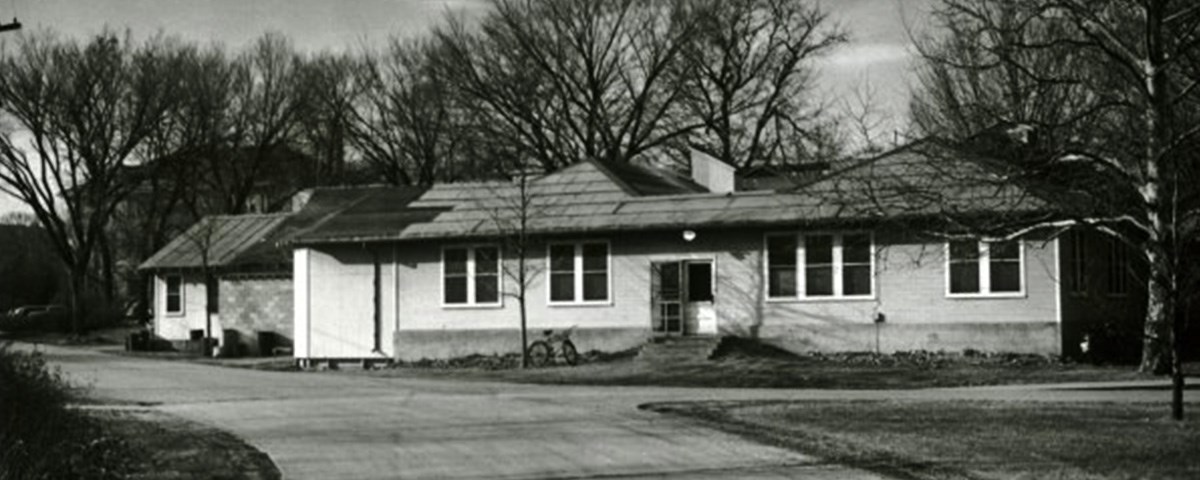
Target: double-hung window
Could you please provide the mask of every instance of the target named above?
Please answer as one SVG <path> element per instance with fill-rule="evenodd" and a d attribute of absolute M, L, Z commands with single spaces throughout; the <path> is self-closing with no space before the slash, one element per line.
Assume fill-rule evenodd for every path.
<path fill-rule="evenodd" d="M 873 274 L 874 258 L 871 235 L 866 233 L 849 233 L 841 234 L 824 233 L 820 234 L 790 234 L 768 235 L 766 240 L 767 260 L 767 284 L 768 299 L 870 298 L 873 294 Z"/>
<path fill-rule="evenodd" d="M 548 249 L 549 261 L 549 300 L 551 304 L 571 304 L 608 303 L 610 296 L 609 245 L 605 242 L 582 242 L 578 243 L 561 243 L 551 244 Z"/>
<path fill-rule="evenodd" d="M 1108 294 L 1114 296 L 1120 296 L 1128 294 L 1129 278 L 1129 248 L 1122 242 L 1114 238 L 1109 238 L 1109 252 L 1107 275 L 1106 281 Z"/>
<path fill-rule="evenodd" d="M 471 246 L 469 247 L 452 247 L 443 249 L 443 303 L 448 306 L 500 306 L 500 254 L 497 246 Z"/>
<path fill-rule="evenodd" d="M 165 310 L 167 314 L 182 314 L 184 310 L 183 284 L 181 275 L 169 275 L 164 278 L 165 288 Z"/>
<path fill-rule="evenodd" d="M 964 241 L 956 241 L 948 244 L 948 295 L 953 296 L 1003 295 L 1020 295 L 1023 291 L 1023 261 L 1022 248 L 1019 241 L 988 242 Z"/>

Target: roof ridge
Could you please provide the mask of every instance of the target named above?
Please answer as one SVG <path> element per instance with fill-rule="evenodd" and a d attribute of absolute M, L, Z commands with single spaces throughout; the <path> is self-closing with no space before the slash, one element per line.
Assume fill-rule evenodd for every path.
<path fill-rule="evenodd" d="M 801 183 L 790 189 L 787 189 L 788 192 L 795 192 L 802 190 L 820 182 L 828 180 L 842 175 L 848 172 L 853 171 L 894 155 L 907 151 L 927 142 L 927 139 L 919 139 L 893 148 L 865 158 L 853 160 L 850 165 L 835 169 L 823 175 L 820 175 L 809 181 Z"/>
<path fill-rule="evenodd" d="M 640 196 L 634 188 L 622 179 L 600 161 L 593 158 L 589 158 L 575 165 L 591 164 L 622 190 L 625 194 L 635 197 Z M 567 170 L 565 169 L 558 171 L 561 172 Z M 549 175 L 541 178 L 546 178 L 551 175 Z"/>
<path fill-rule="evenodd" d="M 254 213 L 232 214 L 219 214 L 205 215 L 201 220 L 210 218 L 215 219 L 242 218 L 264 218 L 283 217 L 292 215 L 295 212 L 265 212 L 263 213 Z"/>

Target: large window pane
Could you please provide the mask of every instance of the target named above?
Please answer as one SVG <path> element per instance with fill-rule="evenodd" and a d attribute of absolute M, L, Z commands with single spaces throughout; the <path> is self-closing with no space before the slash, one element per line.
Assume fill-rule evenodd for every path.
<path fill-rule="evenodd" d="M 497 303 L 499 300 L 499 277 L 493 274 L 489 275 L 479 275 L 477 274 L 475 278 L 475 303 Z"/>
<path fill-rule="evenodd" d="M 961 241 L 950 243 L 950 293 L 958 294 L 973 293 L 980 293 L 979 243 L 972 241 Z"/>
<path fill-rule="evenodd" d="M 468 254 L 466 249 L 448 249 L 444 251 L 444 272 L 447 274 L 467 274 L 467 262 Z"/>
<path fill-rule="evenodd" d="M 552 272 L 550 276 L 550 289 L 551 287 L 550 297 L 551 301 L 562 301 L 569 302 L 575 300 L 574 291 L 574 277 L 573 273 L 554 273 Z"/>
<path fill-rule="evenodd" d="M 467 302 L 467 282 L 468 278 L 465 276 L 446 276 L 444 279 L 444 302 L 447 304 L 463 304 Z"/>
<path fill-rule="evenodd" d="M 833 237 L 829 235 L 813 235 L 805 237 L 805 259 L 806 265 L 832 265 L 833 261 Z"/>
<path fill-rule="evenodd" d="M 688 280 L 688 301 L 713 301 L 712 274 L 712 263 L 702 262 L 704 263 L 693 263 L 687 264 Z"/>
<path fill-rule="evenodd" d="M 805 292 L 806 296 L 829 296 L 833 295 L 833 268 L 831 264 L 827 266 L 810 266 L 806 267 L 805 286 Z"/>
<path fill-rule="evenodd" d="M 602 301 L 608 299 L 608 248 L 606 244 L 598 243 L 596 244 L 584 244 L 581 249 L 583 257 L 582 261 L 583 267 L 583 301 Z"/>
<path fill-rule="evenodd" d="M 847 296 L 862 295 L 870 295 L 872 291 L 872 276 L 871 265 L 872 257 L 870 236 L 865 234 L 844 235 L 842 245 L 842 294 Z"/>
<path fill-rule="evenodd" d="M 830 296 L 834 294 L 833 277 L 833 237 L 828 235 L 805 236 L 805 296 Z"/>
<path fill-rule="evenodd" d="M 980 293 L 979 276 L 979 266 L 977 261 L 966 261 L 964 262 L 955 262 L 950 264 L 950 293 Z"/>
<path fill-rule="evenodd" d="M 550 247 L 550 267 L 552 272 L 572 272 L 574 269 L 574 245 L 555 245 Z"/>
<path fill-rule="evenodd" d="M 493 247 L 480 247 L 475 249 L 475 274 L 496 274 L 499 270 L 499 253 L 497 248 Z"/>
<path fill-rule="evenodd" d="M 769 272 L 769 297 L 794 297 L 796 294 L 797 286 L 796 282 L 797 278 L 795 267 L 781 268 L 772 267 Z"/>
<path fill-rule="evenodd" d="M 1015 241 L 1008 241 L 1004 242 L 988 243 L 988 251 L 991 262 L 1000 261 L 1004 260 L 1015 261 L 1019 261 L 1020 251 L 1019 244 Z"/>
<path fill-rule="evenodd" d="M 988 246 L 990 275 L 990 292 L 1020 292 L 1020 247 L 1016 241 L 990 243 Z"/>
<path fill-rule="evenodd" d="M 846 235 L 843 239 L 843 252 L 842 256 L 844 264 L 870 264 L 871 260 L 871 243 L 869 235 L 861 234 L 863 235 Z"/>
<path fill-rule="evenodd" d="M 990 267 L 990 284 L 991 292 L 1020 292 L 1020 266 L 1018 262 L 1008 261 L 998 262 L 992 261 Z"/>
<path fill-rule="evenodd" d="M 768 296 L 773 297 L 795 297 L 797 286 L 796 258 L 797 242 L 795 236 L 789 235 L 787 236 L 772 236 L 767 238 L 768 262 Z"/>
<path fill-rule="evenodd" d="M 843 269 L 843 295 L 870 295 L 872 292 L 871 269 L 869 264 L 865 265 L 846 265 Z"/>
<path fill-rule="evenodd" d="M 607 263 L 608 250 L 606 244 L 586 244 L 582 246 L 583 260 L 583 267 L 585 271 L 594 271 L 607 270 Z"/>
<path fill-rule="evenodd" d="M 607 273 L 601 272 L 597 273 L 585 273 L 583 277 L 583 300 L 588 301 L 600 301 L 607 300 L 608 296 L 608 286 Z"/>
<path fill-rule="evenodd" d="M 950 259 L 952 262 L 965 261 L 973 261 L 979 259 L 979 243 L 972 241 L 958 241 L 950 243 Z"/>
<path fill-rule="evenodd" d="M 673 301 L 679 300 L 681 296 L 681 276 L 679 262 L 657 264 L 653 267 L 657 270 L 659 283 L 659 292 L 660 300 Z"/>

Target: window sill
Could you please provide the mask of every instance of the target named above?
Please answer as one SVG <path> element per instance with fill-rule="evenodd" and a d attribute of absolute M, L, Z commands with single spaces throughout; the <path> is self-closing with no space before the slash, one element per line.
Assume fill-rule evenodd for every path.
<path fill-rule="evenodd" d="M 947 294 L 946 298 L 954 300 L 991 299 L 1012 299 L 1027 298 L 1026 292 L 1020 292 L 987 293 L 955 294 Z"/>
<path fill-rule="evenodd" d="M 176 312 L 166 312 L 165 311 L 164 316 L 169 318 L 173 317 L 177 318 L 186 316 L 186 312 L 184 311 L 178 311 Z"/>
<path fill-rule="evenodd" d="M 494 304 L 443 304 L 441 305 L 443 309 L 452 310 L 482 310 L 501 309 L 504 307 L 503 303 L 496 303 Z"/>
<path fill-rule="evenodd" d="M 838 296 L 816 297 L 781 297 L 767 298 L 766 303 L 779 303 L 783 304 L 794 303 L 819 303 L 842 302 L 850 303 L 869 302 L 873 302 L 877 300 L 876 296 L 873 295 L 869 296 Z"/>
<path fill-rule="evenodd" d="M 574 307 L 608 307 L 613 305 L 613 301 L 609 300 L 604 301 L 592 301 L 570 302 L 548 302 L 547 306 L 552 308 L 557 307 L 565 307 L 569 308 Z"/>

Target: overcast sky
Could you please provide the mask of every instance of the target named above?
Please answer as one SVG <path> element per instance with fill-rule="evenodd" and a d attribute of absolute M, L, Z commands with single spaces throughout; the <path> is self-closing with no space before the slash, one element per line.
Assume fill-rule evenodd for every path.
<path fill-rule="evenodd" d="M 137 39 L 160 32 L 202 42 L 218 41 L 235 48 L 245 45 L 265 31 L 278 31 L 290 37 L 298 48 L 307 51 L 353 48 L 363 43 L 374 44 L 383 41 L 391 34 L 418 35 L 437 22 L 447 11 L 478 12 L 487 8 L 488 0 L 0 0 L 0 20 L 17 16 L 28 30 L 46 26 L 65 35 L 83 37 L 96 33 L 105 27 L 129 28 Z M 819 88 L 828 95 L 838 98 L 867 76 L 879 92 L 883 110 L 896 118 L 905 116 L 910 78 L 907 24 L 922 25 L 929 0 L 834 0 L 821 3 L 852 34 L 852 42 L 825 61 L 819 79 Z M 0 194 L 0 213 L 21 207 L 19 203 Z"/>

